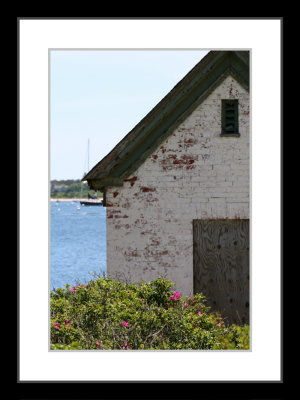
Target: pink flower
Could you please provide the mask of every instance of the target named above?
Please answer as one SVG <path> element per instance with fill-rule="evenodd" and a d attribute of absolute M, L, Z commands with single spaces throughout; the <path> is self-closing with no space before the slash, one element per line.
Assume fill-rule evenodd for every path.
<path fill-rule="evenodd" d="M 172 296 L 170 296 L 170 299 L 174 301 L 176 301 L 181 297 L 181 293 L 176 291 L 174 291 Z"/>
<path fill-rule="evenodd" d="M 65 319 L 65 324 L 68 325 L 70 324 L 68 318 L 66 321 Z"/>
<path fill-rule="evenodd" d="M 102 348 L 102 343 L 104 343 L 100 340 L 99 340 L 97 341 L 96 342 L 96 348 Z"/>
<path fill-rule="evenodd" d="M 188 307 L 188 303 L 185 302 L 183 305 L 184 308 Z"/>
<path fill-rule="evenodd" d="M 199 311 L 199 312 L 196 314 L 200 316 L 200 315 L 203 313 Z"/>
<path fill-rule="evenodd" d="M 123 327 L 124 325 L 127 329 L 129 326 L 129 325 L 126 321 L 122 321 Z"/>
<path fill-rule="evenodd" d="M 76 291 L 76 287 L 74 285 L 70 290 L 72 291 L 70 292 L 75 292 Z"/>
<path fill-rule="evenodd" d="M 61 327 L 59 323 L 57 322 L 53 322 L 54 325 L 56 330 L 59 330 Z"/>

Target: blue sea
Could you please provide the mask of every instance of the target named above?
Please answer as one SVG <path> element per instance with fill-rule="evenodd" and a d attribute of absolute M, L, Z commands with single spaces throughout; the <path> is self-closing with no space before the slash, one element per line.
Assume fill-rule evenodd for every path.
<path fill-rule="evenodd" d="M 100 206 L 81 206 L 80 202 L 64 201 L 50 201 L 51 213 L 51 223 L 50 276 L 50 290 L 63 287 L 67 284 L 74 285 L 81 283 L 86 283 L 95 277 L 95 274 L 103 276 L 106 271 L 106 211 L 104 207 Z"/>

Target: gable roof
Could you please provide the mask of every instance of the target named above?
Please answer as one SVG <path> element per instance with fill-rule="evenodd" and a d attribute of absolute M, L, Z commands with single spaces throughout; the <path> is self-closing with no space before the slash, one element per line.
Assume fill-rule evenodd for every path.
<path fill-rule="evenodd" d="M 122 186 L 124 180 L 140 166 L 174 130 L 177 126 L 185 120 L 198 105 L 202 103 L 209 94 L 230 74 L 249 92 L 249 51 L 211 51 L 146 115 L 114 148 L 83 177 L 82 181 L 87 181 L 90 188 L 95 190 L 110 186 Z"/>

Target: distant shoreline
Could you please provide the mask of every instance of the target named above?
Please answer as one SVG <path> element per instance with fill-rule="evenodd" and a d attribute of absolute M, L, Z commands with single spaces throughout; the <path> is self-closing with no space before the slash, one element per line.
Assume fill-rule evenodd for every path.
<path fill-rule="evenodd" d="M 67 201 L 72 202 L 70 201 L 74 202 L 85 201 L 89 200 L 86 198 L 50 198 L 51 203 L 52 202 L 63 201 L 63 202 Z M 97 200 L 101 201 L 102 199 L 103 198 L 98 198 Z"/>

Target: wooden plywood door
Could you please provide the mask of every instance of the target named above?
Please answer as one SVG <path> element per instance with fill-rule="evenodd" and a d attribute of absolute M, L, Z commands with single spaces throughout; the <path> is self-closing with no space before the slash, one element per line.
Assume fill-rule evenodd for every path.
<path fill-rule="evenodd" d="M 211 308 L 212 311 L 219 311 L 226 319 L 227 323 L 233 323 L 240 324 L 249 323 L 249 219 L 236 219 L 234 220 L 222 219 L 216 220 L 193 220 L 193 235 L 194 293 L 203 293 L 207 299 L 207 303 Z"/>

